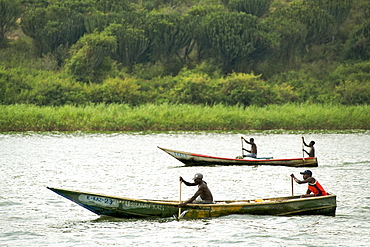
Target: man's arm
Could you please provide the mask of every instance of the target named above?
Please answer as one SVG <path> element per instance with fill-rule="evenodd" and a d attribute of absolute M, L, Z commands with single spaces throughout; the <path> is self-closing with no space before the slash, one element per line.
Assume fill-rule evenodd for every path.
<path fill-rule="evenodd" d="M 189 203 L 193 202 L 202 192 L 203 189 L 201 185 L 198 190 L 193 196 L 194 197 L 192 197 L 183 203 L 178 205 L 178 207 L 182 207 Z"/>
<path fill-rule="evenodd" d="M 185 202 L 190 203 L 193 202 L 200 194 L 201 196 L 202 191 L 202 187 L 201 185 L 197 192 L 192 196 L 194 197 L 192 197 Z"/>
<path fill-rule="evenodd" d="M 241 137 L 241 139 L 243 139 L 247 144 L 251 144 L 251 143 L 247 141 L 244 137 Z"/>
<path fill-rule="evenodd" d="M 194 183 L 192 183 L 185 181 L 180 175 L 180 181 L 184 183 L 185 185 L 190 186 L 195 186 L 198 184 Z"/>
<path fill-rule="evenodd" d="M 305 146 L 308 147 L 310 146 L 306 144 L 304 140 L 304 137 L 302 137 L 302 141 Z"/>
<path fill-rule="evenodd" d="M 291 174 L 291 176 L 294 180 L 296 182 L 299 184 L 308 183 L 314 183 L 315 181 L 316 180 L 312 177 L 310 177 L 304 180 L 299 180 L 293 175 L 295 174 Z"/>

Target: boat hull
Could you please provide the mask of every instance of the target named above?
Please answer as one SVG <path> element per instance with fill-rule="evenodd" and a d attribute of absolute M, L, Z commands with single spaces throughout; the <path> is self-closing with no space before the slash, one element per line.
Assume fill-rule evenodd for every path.
<path fill-rule="evenodd" d="M 189 219 L 215 217 L 237 214 L 272 215 L 284 216 L 297 215 L 321 215 L 334 216 L 336 209 L 336 195 L 329 195 L 320 197 L 304 198 L 297 196 L 251 200 L 229 201 L 218 201 L 214 204 L 189 204 L 181 209 L 184 213 L 182 218 Z M 135 199 L 82 192 L 47 187 L 52 191 L 72 201 L 98 215 L 103 215 L 121 218 L 164 218 L 177 216 L 179 210 L 177 206 L 179 202 L 173 201 L 157 200 Z"/>
<path fill-rule="evenodd" d="M 205 166 L 228 165 L 247 165 L 251 166 L 260 165 L 280 166 L 301 167 L 318 167 L 318 162 L 316 157 L 303 158 L 283 159 L 238 159 L 226 158 L 197 154 L 157 147 L 162 150 L 183 163 L 186 166 Z"/>

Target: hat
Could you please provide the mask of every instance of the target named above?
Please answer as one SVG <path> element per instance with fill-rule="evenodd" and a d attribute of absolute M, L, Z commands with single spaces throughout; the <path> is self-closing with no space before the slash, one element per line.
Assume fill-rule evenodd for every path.
<path fill-rule="evenodd" d="M 300 174 L 305 175 L 306 174 L 310 176 L 312 176 L 312 172 L 309 170 L 305 170 L 304 172 L 300 172 Z"/>
<path fill-rule="evenodd" d="M 204 176 L 200 173 L 196 173 L 194 176 L 193 180 L 198 179 L 202 179 L 203 177 Z"/>

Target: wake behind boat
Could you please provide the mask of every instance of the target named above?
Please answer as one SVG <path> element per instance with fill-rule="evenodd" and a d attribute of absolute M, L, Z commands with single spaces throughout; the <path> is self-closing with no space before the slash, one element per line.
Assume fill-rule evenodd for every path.
<path fill-rule="evenodd" d="M 162 150 L 183 163 L 187 166 L 204 166 L 227 165 L 264 165 L 279 166 L 302 167 L 318 167 L 317 157 L 300 158 L 282 159 L 264 158 L 260 158 L 256 159 L 252 158 L 245 159 L 241 158 L 225 158 L 205 155 L 169 149 L 157 147 Z"/>
<path fill-rule="evenodd" d="M 320 215 L 335 216 L 336 206 L 336 195 L 327 195 L 318 197 L 302 198 L 295 196 L 250 200 L 224 201 L 217 201 L 213 204 L 188 204 L 182 208 L 182 214 L 181 218 L 190 219 L 216 217 L 237 214 L 272 215 L 284 216 L 291 215 Z M 136 199 L 83 192 L 61 189 L 47 187 L 48 189 L 72 201 L 96 214 L 121 218 L 164 218 L 176 216 L 178 213 L 178 201 L 160 200 Z"/>

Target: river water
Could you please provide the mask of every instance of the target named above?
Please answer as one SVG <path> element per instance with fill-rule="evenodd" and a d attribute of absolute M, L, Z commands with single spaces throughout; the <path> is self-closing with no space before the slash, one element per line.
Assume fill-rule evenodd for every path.
<path fill-rule="evenodd" d="M 219 132 L 113 133 L 101 132 L 95 133 L 75 132 L 71 133 L 49 132 L 0 133 L 0 246 L 370 246 L 370 202 L 368 173 L 370 173 L 370 131 L 327 132 L 321 131 L 303 133 L 278 131 L 260 132 Z M 189 182 L 197 171 L 203 174 L 216 200 L 253 199 L 271 197 L 288 196 L 292 193 L 289 174 L 294 173 L 299 179 L 304 168 L 261 166 L 239 166 L 185 167 L 178 161 L 162 151 L 156 146 L 222 157 L 234 157 L 241 154 L 241 134 L 247 138 L 254 137 L 258 146 L 259 156 L 272 156 L 276 158 L 302 157 L 301 135 L 305 136 L 307 142 L 314 140 L 319 167 L 311 168 L 313 175 L 328 191 L 337 195 L 337 212 L 335 217 L 325 216 L 295 216 L 291 217 L 271 216 L 239 215 L 197 220 L 151 219 L 130 220 L 99 216 L 46 189 L 47 186 L 126 197 L 152 199 L 179 199 L 179 175 Z M 182 186 L 182 198 L 190 198 L 197 188 Z M 304 194 L 308 186 L 294 184 L 294 194 Z"/>

